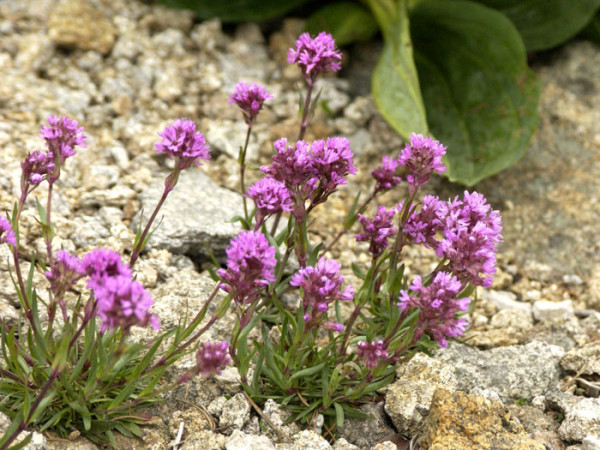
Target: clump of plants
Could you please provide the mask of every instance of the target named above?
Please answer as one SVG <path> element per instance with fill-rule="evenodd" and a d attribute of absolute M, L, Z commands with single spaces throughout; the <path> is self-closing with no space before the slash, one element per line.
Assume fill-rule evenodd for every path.
<path fill-rule="evenodd" d="M 158 213 L 185 170 L 210 159 L 209 146 L 192 121 L 180 118 L 162 131 L 155 150 L 174 160 L 161 197 L 144 228 L 138 229 L 127 264 L 116 251 L 100 248 L 79 256 L 53 249 L 52 196 L 64 163 L 87 141 L 77 121 L 52 115 L 40 133 L 47 147 L 29 154 L 22 163 L 21 195 L 8 219 L 0 218 L 0 242 L 12 250 L 13 281 L 20 303 L 20 319 L 14 324 L 1 321 L 0 408 L 13 422 L 0 441 L 1 450 L 15 444 L 20 433 L 26 429 L 53 430 L 66 437 L 75 429 L 92 440 L 116 445 L 114 432 L 143 438 L 142 426 L 151 419 L 141 408 L 160 400 L 160 394 L 188 382 L 192 377 L 217 375 L 230 362 L 239 370 L 243 390 L 258 404 L 272 398 L 292 412 L 291 419 L 308 425 L 322 415 L 332 436 L 347 417 L 360 418 L 359 404 L 371 401 L 377 390 L 394 380 L 395 364 L 407 360 L 417 351 L 445 347 L 449 340 L 464 334 L 474 286 L 489 286 L 495 273 L 497 244 L 501 241 L 501 218 L 476 191 L 444 202 L 432 194 L 420 199 L 418 192 L 434 172 L 443 173 L 445 146 L 429 137 L 413 133 L 400 155 L 383 157 L 381 165 L 372 172 L 374 182 L 366 201 L 355 200 L 339 234 L 329 242 L 316 245 L 309 240 L 311 217 L 356 170 L 349 141 L 341 136 L 308 142 L 303 139 L 315 106 L 314 89 L 322 73 L 341 69 L 341 55 L 329 33 L 320 33 L 314 38 L 304 33 L 289 52 L 288 61 L 301 69 L 306 85 L 297 140 L 277 139 L 271 163 L 260 168 L 265 178 L 245 188 L 245 157 L 252 128 L 269 93 L 259 84 L 237 83 L 229 102 L 240 107 L 249 130 L 238 157 L 245 216 L 237 218 L 243 229 L 229 244 L 226 266 L 217 270 L 218 282 L 201 309 L 172 329 L 160 330 L 160 318 L 150 311 L 156 301 L 135 278 L 135 265 L 143 251 Z M 46 243 L 46 254 L 34 256 L 27 273 L 22 272 L 19 220 L 26 201 L 43 182 L 49 186 L 45 205 L 38 201 L 39 224 Z M 352 265 L 360 284 L 351 287 L 341 273 L 341 263 L 325 256 L 342 235 L 358 222 L 361 228 L 355 239 L 368 243 L 371 262 L 367 270 Z M 420 244 L 435 253 L 440 261 L 432 272 L 410 278 L 405 275 L 403 249 Z M 379 205 L 374 216 L 366 213 L 378 195 L 402 183 L 407 185 L 407 198 L 389 210 Z M 227 314 L 235 314 L 235 326 L 226 341 L 202 342 L 202 334 Z M 163 373 L 181 357 L 194 352 L 196 365 L 169 384 L 162 380 Z M 152 342 L 142 343 L 130 339 L 133 327 L 151 327 L 157 332 Z M 35 271 L 43 272 L 48 282 L 48 297 L 40 298 L 33 283 Z M 211 316 L 206 316 L 219 291 L 226 294 Z M 351 305 L 344 315 L 342 304 Z M 29 437 L 15 446 L 24 446 Z"/>

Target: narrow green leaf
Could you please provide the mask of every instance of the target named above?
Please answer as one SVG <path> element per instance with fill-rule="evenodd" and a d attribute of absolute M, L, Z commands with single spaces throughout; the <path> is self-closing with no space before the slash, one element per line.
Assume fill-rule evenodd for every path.
<path fill-rule="evenodd" d="M 476 1 L 505 14 L 513 23 L 519 31 L 528 52 L 550 49 L 561 44 L 577 34 L 589 23 L 600 6 L 600 0 L 476 0 Z"/>
<path fill-rule="evenodd" d="M 339 429 L 343 428 L 344 422 L 344 410 L 340 404 L 338 403 L 334 403 L 334 405 L 336 416 L 336 424 L 338 428 Z"/>
<path fill-rule="evenodd" d="M 537 108 L 541 85 L 527 66 L 525 49 L 516 28 L 503 14 L 474 2 L 464 1 L 429 0 L 416 5 L 411 14 L 411 29 L 420 81 L 430 126 L 434 135 L 448 147 L 446 157 L 449 179 L 469 186 L 512 165 L 523 155 L 538 124 Z"/>
<path fill-rule="evenodd" d="M 384 36 L 384 47 L 372 77 L 372 95 L 379 110 L 384 117 L 399 134 L 406 139 L 413 132 L 426 134 L 428 130 L 426 114 L 413 55 L 413 48 L 411 40 L 406 0 L 366 0 L 381 28 Z"/>
<path fill-rule="evenodd" d="M 306 25 L 306 31 L 312 35 L 316 35 L 323 30 L 331 33 L 335 41 L 338 46 L 344 46 L 353 42 L 366 40 L 373 36 L 378 30 L 377 23 L 372 15 L 360 5 L 357 3 L 346 1 L 340 1 L 340 2 L 329 4 L 319 9 L 308 18 Z"/>
<path fill-rule="evenodd" d="M 325 365 L 327 363 L 323 362 L 315 366 L 304 369 L 301 370 L 294 373 L 290 376 L 290 381 L 296 380 L 296 379 L 308 377 L 317 373 L 321 371 Z"/>

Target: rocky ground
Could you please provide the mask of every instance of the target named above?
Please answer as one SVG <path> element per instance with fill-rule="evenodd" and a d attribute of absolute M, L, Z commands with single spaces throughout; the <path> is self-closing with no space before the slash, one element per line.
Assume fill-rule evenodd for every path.
<path fill-rule="evenodd" d="M 164 449 L 175 443 L 179 449 L 263 448 L 302 449 L 407 448 L 407 437 L 420 448 L 471 448 L 600 449 L 600 282 L 598 201 L 600 192 L 600 48 L 585 42 L 575 42 L 535 60 L 533 67 L 543 81 L 540 127 L 527 154 L 516 166 L 476 186 L 503 215 L 505 240 L 499 253 L 500 271 L 492 289 L 480 292 L 472 327 L 463 340 L 432 356 L 419 355 L 397 369 L 398 379 L 382 393 L 383 402 L 366 406 L 372 420 L 348 423 L 334 444 L 312 431 L 283 424 L 286 413 L 272 401 L 264 405 L 263 414 L 291 439 L 285 441 L 256 412 L 240 390 L 233 368 L 211 381 L 193 380 L 188 387 L 167 396 L 143 442 L 121 439 L 122 448 Z M 236 156 L 246 130 L 240 112 L 226 101 L 235 83 L 241 79 L 262 83 L 275 96 L 260 116 L 250 146 L 250 160 L 255 163 L 267 162 L 274 139 L 295 136 L 298 124 L 296 87 L 302 83 L 298 69 L 285 63 L 286 52 L 302 29 L 302 22 L 287 19 L 277 31 L 267 36 L 253 23 L 225 30 L 215 21 L 197 23 L 187 11 L 172 11 L 131 0 L 30 0 L 23 2 L 0 0 L 0 210 L 9 212 L 19 193 L 20 162 L 28 152 L 41 147 L 38 130 L 50 114 L 68 114 L 85 126 L 89 146 L 66 164 L 55 201 L 56 245 L 79 255 L 99 246 L 130 252 L 138 211 L 153 209 L 170 162 L 152 152 L 157 133 L 178 116 L 194 119 L 214 151 L 212 163 L 186 172 L 165 205 L 163 222 L 137 267 L 139 279 L 153 294 L 163 327 L 176 324 L 182 311 L 197 309 L 214 285 L 202 268 L 207 259 L 206 246 L 219 256 L 237 229 L 226 220 L 240 212 Z M 368 77 L 379 47 L 375 42 L 356 47 L 344 56 L 344 72 L 319 82 L 327 109 L 318 109 L 308 139 L 338 134 L 350 138 L 360 173 L 320 213 L 312 238 L 317 241 L 334 235 L 356 191 L 370 188 L 369 172 L 385 153 L 396 154 L 403 144 L 377 112 L 369 93 Z M 0 261 L 0 310 L 7 320 L 17 318 L 4 245 Z M 32 202 L 23 215 L 22 238 L 27 253 L 45 250 Z M 366 263 L 366 247 L 346 235 L 332 252 L 348 268 L 351 262 Z M 82 439 L 67 441 L 37 433 L 28 448 L 92 449 L 97 447 Z M 450 198 L 464 189 L 437 178 L 428 191 Z M 412 274 L 432 264 L 431 256 L 414 250 L 409 255 Z M 232 322 L 225 319 L 206 338 L 225 338 Z M 384 195 L 382 202 L 389 206 L 402 199 L 402 191 Z M 40 292 L 45 284 L 41 274 L 36 274 Z M 6 417 L 0 417 L 0 429 L 6 426 Z"/>

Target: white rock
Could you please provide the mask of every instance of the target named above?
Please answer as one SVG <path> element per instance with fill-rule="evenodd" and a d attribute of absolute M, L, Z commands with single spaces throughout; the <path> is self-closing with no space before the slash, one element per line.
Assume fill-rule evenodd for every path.
<path fill-rule="evenodd" d="M 533 314 L 535 319 L 540 322 L 559 321 L 563 321 L 568 320 L 574 317 L 574 311 L 573 302 L 570 300 L 566 300 L 559 302 L 541 300 L 533 303 Z"/>
<path fill-rule="evenodd" d="M 264 436 L 259 436 L 245 433 L 239 430 L 234 430 L 225 443 L 226 450 L 253 450 L 264 449 L 266 450 L 275 449 L 275 447 L 268 437 Z"/>
<path fill-rule="evenodd" d="M 587 436 L 591 434 L 600 434 L 600 399 L 596 398 L 582 398 L 571 408 L 567 410 L 563 421 L 558 431 L 561 438 L 566 441 L 581 441 Z"/>
<path fill-rule="evenodd" d="M 581 450 L 600 450 L 600 435 L 588 435 L 583 439 L 581 447 Z"/>
<path fill-rule="evenodd" d="M 532 307 L 530 303 L 521 302 L 517 300 L 517 296 L 513 293 L 508 291 L 487 290 L 482 290 L 482 300 L 490 303 L 495 306 L 498 310 L 511 309 L 520 310 L 531 315 Z"/>

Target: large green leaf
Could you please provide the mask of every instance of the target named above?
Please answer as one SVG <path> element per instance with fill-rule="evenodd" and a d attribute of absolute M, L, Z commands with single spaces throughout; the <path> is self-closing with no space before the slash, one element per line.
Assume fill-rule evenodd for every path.
<path fill-rule="evenodd" d="M 199 18 L 205 19 L 217 17 L 224 22 L 234 22 L 259 21 L 279 16 L 294 8 L 306 3 L 311 0 L 160 0 L 162 4 L 174 8 L 189 9 L 194 11 Z"/>
<path fill-rule="evenodd" d="M 420 81 L 432 133 L 448 147 L 446 159 L 450 180 L 471 185 L 512 165 L 523 155 L 538 124 L 537 109 L 541 85 L 527 66 L 525 49 L 516 28 L 503 14 L 474 2 L 460 1 L 429 0 L 419 4 L 411 13 L 411 29 Z"/>
<path fill-rule="evenodd" d="M 600 43 L 600 11 L 598 11 L 582 32 L 581 35 L 586 38 L 595 41 L 596 43 Z"/>
<path fill-rule="evenodd" d="M 311 15 L 308 20 L 306 25 L 306 29 L 311 35 L 315 35 L 322 31 L 326 31 L 332 34 L 338 46 L 343 46 L 356 41 L 366 40 L 373 36 L 378 30 L 377 23 L 372 15 L 364 8 L 356 3 L 345 1 L 335 3 L 326 5 Z"/>
<path fill-rule="evenodd" d="M 508 16 L 520 32 L 527 51 L 534 51 L 547 49 L 557 46 L 572 37 L 584 28 L 590 21 L 600 6 L 600 0 L 476 0 L 479 2 L 500 11 Z"/>
<path fill-rule="evenodd" d="M 424 106 L 419 85 L 419 80 L 414 62 L 406 0 L 366 0 L 380 26 L 384 36 L 384 48 L 372 76 L 372 94 L 379 110 L 383 116 L 400 135 L 407 138 L 411 132 L 426 133 L 428 130 Z"/>

